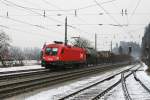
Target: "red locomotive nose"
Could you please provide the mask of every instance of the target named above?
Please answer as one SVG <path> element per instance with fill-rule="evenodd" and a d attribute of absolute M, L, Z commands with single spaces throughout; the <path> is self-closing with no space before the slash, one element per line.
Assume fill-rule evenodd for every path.
<path fill-rule="evenodd" d="M 57 56 L 47 56 L 42 58 L 45 59 L 43 60 L 50 62 L 54 61 L 58 61 L 59 59 L 59 57 Z"/>
<path fill-rule="evenodd" d="M 53 58 L 49 58 L 49 57 L 45 60 L 48 61 L 54 61 L 54 59 Z"/>

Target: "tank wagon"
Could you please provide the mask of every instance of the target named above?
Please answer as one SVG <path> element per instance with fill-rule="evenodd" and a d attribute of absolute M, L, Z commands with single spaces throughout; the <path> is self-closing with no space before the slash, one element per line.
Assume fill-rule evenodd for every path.
<path fill-rule="evenodd" d="M 93 65 L 98 63 L 98 54 L 96 50 L 92 48 L 85 48 L 86 50 L 86 65 Z"/>

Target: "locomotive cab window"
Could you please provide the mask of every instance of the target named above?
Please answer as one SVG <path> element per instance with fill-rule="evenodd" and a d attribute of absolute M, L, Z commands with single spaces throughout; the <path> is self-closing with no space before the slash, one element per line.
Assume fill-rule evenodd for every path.
<path fill-rule="evenodd" d="M 45 52 L 46 54 L 50 54 L 51 52 L 51 48 L 46 48 Z"/>
<path fill-rule="evenodd" d="M 52 54 L 50 55 L 54 55 L 52 56 L 57 55 L 58 51 L 58 48 L 52 48 Z"/>

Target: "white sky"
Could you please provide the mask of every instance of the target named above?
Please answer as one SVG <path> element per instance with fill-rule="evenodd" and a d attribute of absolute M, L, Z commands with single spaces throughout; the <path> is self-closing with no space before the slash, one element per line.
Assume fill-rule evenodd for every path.
<path fill-rule="evenodd" d="M 90 40 L 94 46 L 94 36 L 96 32 L 98 35 L 98 50 L 110 50 L 110 42 L 112 41 L 114 46 L 121 41 L 135 41 L 140 43 L 144 32 L 144 28 L 150 21 L 150 0 L 100 0 L 96 0 L 102 7 L 98 6 L 95 0 L 32 0 L 0 0 L 0 29 L 6 32 L 12 39 L 12 45 L 23 47 L 41 47 L 46 42 L 51 42 L 56 40 L 63 41 L 64 39 L 64 25 L 65 17 L 68 16 L 68 24 L 73 26 L 75 28 L 68 27 L 68 37 L 69 41 L 72 41 L 71 37 L 76 36 L 80 36 Z M 122 9 L 127 9 L 127 15 L 121 15 Z M 118 24 L 123 25 L 128 25 L 123 27 L 117 26 L 113 26 Z M 44 13 L 45 12 L 41 10 L 45 10 L 46 17 L 43 17 Z M 76 8 L 77 16 L 75 16 L 75 10 Z M 103 13 L 102 16 L 98 14 Z M 6 16 L 8 11 L 8 17 Z M 59 13 L 62 16 L 58 16 Z M 62 26 L 56 26 L 60 24 Z M 108 1 L 113 1 L 111 2 L 108 3 Z M 97 24 L 104 24 L 100 25 Z"/>

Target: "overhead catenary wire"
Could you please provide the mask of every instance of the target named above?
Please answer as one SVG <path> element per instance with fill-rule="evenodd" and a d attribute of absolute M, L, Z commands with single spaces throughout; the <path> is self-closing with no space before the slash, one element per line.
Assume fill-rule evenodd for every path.
<path fill-rule="evenodd" d="M 88 18 L 90 16 L 97 16 L 104 15 L 104 13 L 78 13 L 78 16 L 87 16 L 88 14 Z M 68 14 L 64 13 L 66 14 L 62 13 L 51 14 L 48 13 L 45 15 L 50 16 L 73 16 L 76 14 L 72 13 L 66 13 Z M 42 15 L 32 14 L 12 14 L 9 16 L 40 16 Z M 144 13 L 140 12 L 138 13 L 136 13 L 133 15 L 140 16 L 150 15 L 150 13 L 146 12 L 148 13 Z M 121 13 L 115 12 L 117 13 L 113 12 L 111 13 L 110 11 L 109 14 L 114 15 L 121 15 Z M 131 15 L 131 13 L 128 13 L 128 15 Z"/>
<path fill-rule="evenodd" d="M 13 28 L 5 25 L 0 25 L 1 28 L 4 28 L 8 30 L 13 30 L 18 32 L 25 33 L 29 35 L 32 35 L 42 37 L 44 36 L 45 38 L 49 38 L 49 36 L 45 34 L 37 34 L 33 32 L 20 29 L 16 28 Z M 34 34 L 31 34 L 32 33 Z"/>
<path fill-rule="evenodd" d="M 63 10 L 59 7 L 53 4 L 46 0 L 42 0 L 45 4 L 49 4 L 48 5 L 56 8 L 58 10 L 63 11 L 65 10 Z"/>
<path fill-rule="evenodd" d="M 136 10 L 140 4 L 141 0 L 138 0 L 138 1 L 134 9 L 133 8 L 133 12 L 131 14 L 130 19 L 131 20 L 136 11 Z M 130 25 L 130 20 L 129 22 Z"/>
<path fill-rule="evenodd" d="M 101 25 L 119 27 L 125 27 L 128 25 L 126 24 L 120 24 L 120 25 L 115 22 L 117 24 L 112 23 L 108 24 L 110 23 L 107 24 L 103 23 L 88 23 L 84 22 L 86 23 L 81 23 L 81 24 L 79 23 L 75 24 L 77 23 L 72 23 L 68 24 L 71 26 L 68 26 L 72 29 L 75 29 L 76 31 L 78 30 L 78 31 L 82 32 L 84 31 L 79 29 L 79 30 L 77 28 L 78 27 L 82 29 L 83 28 L 79 26 L 92 26 L 96 25 L 97 26 Z M 74 13 L 71 13 L 67 11 L 64 11 L 65 9 L 60 9 L 62 8 L 58 9 L 55 10 L 57 10 L 56 12 L 56 15 L 57 16 L 58 16 L 57 14 L 62 14 L 61 15 L 63 16 L 70 15 L 74 16 Z M 77 14 L 79 18 L 81 14 L 82 15 L 86 15 L 84 16 L 88 15 L 92 15 L 96 16 L 94 15 L 99 15 L 99 13 L 91 13 L 93 12 L 89 13 L 91 12 L 87 13 L 80 13 L 79 11 L 79 14 L 77 9 Z M 40 28 L 41 27 L 41 29 L 48 28 L 46 27 L 52 26 L 54 25 L 55 27 L 55 24 L 50 24 L 48 25 L 44 24 L 40 24 L 43 25 L 45 26 L 43 27 L 42 28 L 39 23 L 37 26 L 35 23 L 35 27 L 38 28 Z M 34 13 L 31 13 L 25 16 L 40 16 L 44 18 L 44 17 L 38 14 Z M 144 25 L 142 26 L 146 25 L 143 23 L 139 24 L 141 23 L 137 24 L 138 23 L 134 24 L 128 24 L 130 25 L 137 26 L 141 26 Z M 48 13 L 45 9 L 46 14 L 44 15 L 48 16 L 46 17 L 54 15 L 55 17 L 55 14 L 51 13 Z M 112 14 L 116 14 L 117 15 L 121 13 L 115 12 L 117 13 L 113 12 L 109 13 L 111 12 L 108 13 L 113 16 L 113 17 L 119 21 L 121 20 L 119 20 L 112 15 Z M 135 12 L 134 15 L 145 15 L 149 13 L 139 13 Z M 43 12 L 40 12 L 40 10 L 32 10 L 34 11 L 43 15 Z M 63 23 L 59 23 L 59 21 L 57 25 L 56 23 L 56 25 L 60 26 L 64 26 Z M 10 12 L 9 16 L 13 16 Z M 43 8 L 39 8 L 37 9 L 41 9 L 45 10 Z M 57 13 L 58 12 L 57 11 L 62 11 L 64 12 L 59 12 Z M 127 13 L 131 15 L 133 13 Z M 46 1 L 50 2 L 48 0 L 44 0 Z M 9 17 L 12 18 L 16 18 L 14 17 Z M 76 27 L 76 25 L 80 25 L 78 26 Z M 13 5 L 8 4 L 11 6 Z M 113 0 L 111 1 L 116 1 L 114 0 Z M 94 5 L 97 6 L 97 4 Z M 74 11 L 74 9 L 71 10 Z M 0 0 L 2 1 L 4 0 Z M 68 13 L 65 13 L 66 12 Z M 18 14 L 19 16 L 19 13 Z M 34 26 L 34 23 L 33 24 Z"/>
<path fill-rule="evenodd" d="M 29 23 L 21 20 L 15 19 L 10 17 L 0 16 L 2 18 L 8 19 L 13 21 L 16 22 L 24 24 L 35 27 L 46 30 L 53 32 L 57 32 L 58 33 L 57 31 L 47 28 L 44 26 L 36 24 Z"/>
<path fill-rule="evenodd" d="M 7 0 L 2 0 L 5 1 L 10 4 L 12 4 L 12 5 L 26 10 L 36 14 L 43 17 L 43 15 L 44 14 L 42 14 L 31 9 L 27 7 L 22 6 Z M 44 18 L 51 20 L 58 23 L 64 24 L 64 22 L 58 20 L 48 16 L 45 16 Z M 83 30 L 77 27 L 73 26 L 72 26 L 68 24 L 67 26 L 75 30 L 79 31 L 83 33 L 83 32 L 86 33 L 88 33 Z M 6 3 L 5 2 L 5 4 L 6 4 Z M 8 5 L 7 4 L 7 6 L 8 6 Z"/>
<path fill-rule="evenodd" d="M 43 2 L 49 5 L 54 7 L 59 10 L 63 11 L 65 14 L 63 15 L 68 16 L 68 12 L 67 12 L 63 10 L 62 9 L 62 8 L 55 5 L 46 0 L 42 0 Z M 81 18 L 80 19 L 77 15 L 77 9 L 74 9 L 75 12 L 73 12 L 75 13 L 71 15 L 73 15 L 78 19 L 83 22 L 87 24 L 87 22 Z M 62 14 L 59 14 L 60 17 Z M 57 15 L 58 17 L 58 14 Z"/>
<path fill-rule="evenodd" d="M 137 4 L 132 13 L 130 17 L 131 17 L 135 14 L 136 10 L 140 4 L 141 0 L 138 0 Z"/>
<path fill-rule="evenodd" d="M 15 6 L 21 8 L 36 14 L 43 17 L 43 14 L 42 14 L 30 9 L 30 8 L 22 6 L 7 0 L 3 0 L 2 2 L 3 3 L 8 6 L 8 4 L 7 3 L 14 5 L 12 6 Z M 55 22 L 59 23 L 64 24 L 64 23 L 51 17 L 47 16 L 44 17 Z M 72 26 L 68 24 L 67 26 L 71 28 L 79 31 L 82 32 L 87 33 L 81 29 L 74 26 Z M 4 1 L 8 2 L 6 3 L 4 2 L 3 1 Z M 9 6 L 10 6 L 10 5 L 9 4 Z"/>
<path fill-rule="evenodd" d="M 113 16 L 110 16 L 111 13 L 109 13 L 105 9 L 103 9 L 103 7 L 101 6 L 102 9 L 108 14 L 109 14 L 110 17 L 112 17 L 113 20 L 117 23 L 118 23 L 117 20 L 115 20 L 115 18 L 113 18 Z M 41 13 L 40 16 L 44 16 Z M 7 0 L 4 0 L 4 1 L 7 1 Z M 19 7 L 22 7 L 22 6 L 19 6 Z M 98 5 L 98 2 L 95 0 L 97 2 Z M 25 8 L 24 6 L 23 8 Z M 35 13 L 37 13 L 36 11 Z M 43 1 L 46 1 L 46 0 Z M 114 1 L 114 0 L 111 1 Z M 11 2 L 12 3 L 12 2 Z M 18 5 L 17 6 L 18 6 Z M 100 6 L 100 5 L 99 5 Z M 55 6 L 56 7 L 56 6 Z M 57 7 L 58 8 L 58 7 Z M 137 8 L 137 7 L 136 8 Z M 60 8 L 59 8 L 60 9 Z M 39 13 L 38 13 L 39 14 Z"/>
<path fill-rule="evenodd" d="M 5 30 L 9 30 L 13 31 L 11 30 L 19 32 L 20 34 L 20 32 L 23 33 L 34 36 L 38 36 L 38 38 L 44 38 L 46 39 L 47 38 L 48 40 L 50 35 L 46 34 L 40 34 L 38 33 L 37 35 L 37 32 L 34 32 L 30 30 L 31 31 L 24 30 L 17 28 L 12 27 L 4 25 L 0 25 L 0 26 L 2 30 L 7 29 Z M 34 41 L 37 41 L 35 38 Z M 22 39 L 21 38 L 21 40 L 22 40 Z M 23 38 L 23 40 L 24 40 L 24 39 Z M 43 40 L 44 39 L 42 39 L 42 40 Z M 32 41 L 33 41 L 33 40 L 32 39 Z"/>
<path fill-rule="evenodd" d="M 132 16 L 134 12 L 134 15 L 136 15 L 137 16 L 138 15 L 139 16 L 140 15 L 141 16 L 141 15 L 149 15 L 150 13 L 146 13 L 144 12 L 143 14 L 142 12 L 135 13 L 135 11 L 137 9 L 137 6 L 135 7 L 134 11 L 131 13 L 128 12 L 129 6 L 127 7 L 128 9 L 124 9 L 125 11 L 126 20 L 127 20 L 127 22 L 126 25 L 123 26 L 129 26 L 130 25 L 130 26 L 145 26 L 146 24 L 129 24 L 129 15 L 131 15 Z M 129 34 L 133 32 L 133 30 L 128 30 L 128 32 Z M 135 29 L 134 32 L 137 31 L 142 28 Z M 117 6 L 115 6 L 113 2 L 112 3 L 116 8 L 119 9 Z M 110 14 L 120 14 L 120 13 L 110 13 Z M 139 5 L 139 2 L 138 2 L 138 5 Z M 134 37 L 131 35 L 132 37 Z M 143 28 L 143 27 L 142 27 Z"/>
<path fill-rule="evenodd" d="M 86 25 L 90 25 L 91 24 L 87 24 L 89 23 L 83 19 L 78 17 L 77 11 L 81 9 L 76 9 L 78 8 L 74 9 L 71 9 L 75 11 L 73 15 L 79 20 L 86 24 Z M 41 0 L 44 2 L 50 5 L 51 6 L 55 7 L 56 8 L 59 10 L 63 11 L 64 12 L 65 12 L 65 15 L 69 13 L 67 12 L 63 10 L 59 7 L 55 5 L 54 5 L 48 1 L 46 0 Z M 111 1 L 102 2 L 102 4 L 108 3 L 116 1 L 117 0 L 109 0 Z M 102 13 L 99 13 L 100 16 Z M 86 31 L 86 33 L 87 33 L 87 32 Z"/>
<path fill-rule="evenodd" d="M 76 10 L 82 10 L 93 7 L 98 6 L 95 4 L 90 4 L 82 7 L 69 9 L 53 9 L 55 10 L 51 9 L 41 9 L 29 7 L 24 7 L 26 8 L 39 11 L 45 11 L 43 10 L 53 12 L 59 11 L 63 11 L 68 12 Z M 110 0 L 108 1 L 102 2 L 102 4 L 105 4 L 110 3 L 115 1 L 117 0 Z M 43 0 L 45 1 L 47 0 Z M 54 4 L 53 6 L 55 6 Z M 1 1 L 3 0 L 0 0 Z M 47 2 L 48 4 L 48 1 Z M 50 3 L 49 2 L 49 4 L 50 4 Z M 51 3 L 51 5 L 52 5 L 52 4 Z"/>
<path fill-rule="evenodd" d="M 7 0 L 0 1 L 8 6 L 8 5 L 11 6 L 12 5 L 22 9 L 21 8 L 36 14 L 43 17 L 43 14 L 41 14 L 41 13 L 37 12 L 27 7 L 22 6 Z M 58 22 L 58 23 L 64 23 L 60 21 L 48 16 L 48 17 L 46 16 L 46 18 L 48 18 L 50 20 L 55 22 Z M 5 2 L 2 2 L 5 1 Z M 7 2 L 7 3 L 4 3 Z M 10 5 L 9 4 L 10 4 Z M 44 10 L 43 10 L 44 11 Z"/>
<path fill-rule="evenodd" d="M 123 30 L 126 31 L 123 26 L 125 25 L 121 25 L 112 15 L 111 16 L 107 10 L 104 9 L 106 8 L 103 8 L 101 4 L 96 1 L 98 0 L 94 0 L 94 1 L 106 14 L 116 23 L 118 24 L 116 25 L 122 27 Z M 133 36 L 127 32 L 130 36 L 131 40 Z M 127 26 L 128 26 L 128 25 L 127 24 Z"/>
<path fill-rule="evenodd" d="M 97 5 L 110 17 L 114 22 L 121 26 L 121 25 L 113 16 L 109 14 L 109 12 L 102 7 L 100 3 L 97 2 L 97 0 L 94 0 Z"/>
<path fill-rule="evenodd" d="M 66 17 L 68 15 L 66 15 L 68 12 L 62 10 L 63 9 L 53 4 L 46 0 L 42 0 L 43 2 L 49 5 L 54 7 L 59 10 L 61 10 L 65 13 Z M 80 29 L 80 28 L 75 27 L 71 25 L 67 25 L 70 26 L 72 28 L 73 28 L 81 32 L 87 33 L 89 33 L 85 31 Z M 77 19 L 79 19 L 83 22 L 85 22 L 85 21 L 80 18 Z M 88 23 L 86 23 L 86 24 L 87 24 Z"/>
<path fill-rule="evenodd" d="M 33 10 L 31 10 L 31 8 L 25 7 L 24 6 L 21 6 L 12 2 L 7 0 L 3 0 L 3 1 L 6 1 L 7 3 L 9 3 L 17 7 L 19 7 L 25 9 L 41 16 L 44 16 L 41 13 L 37 13 L 36 11 Z M 82 31 L 82 32 L 87 33 L 88 33 L 82 30 L 79 28 L 70 25 L 68 25 L 70 27 L 79 31 Z M 53 19 L 53 18 L 50 18 L 51 20 L 56 21 L 62 23 L 61 21 L 58 21 L 59 20 Z M 109 3 L 109 2 L 112 2 L 116 0 L 111 0 L 111 1 L 108 1 L 103 3 Z M 5 3 L 7 6 L 8 4 Z M 47 18 L 47 16 L 45 16 Z M 3 2 L 4 3 L 4 2 Z M 49 17 L 48 17 L 49 18 Z"/>

